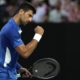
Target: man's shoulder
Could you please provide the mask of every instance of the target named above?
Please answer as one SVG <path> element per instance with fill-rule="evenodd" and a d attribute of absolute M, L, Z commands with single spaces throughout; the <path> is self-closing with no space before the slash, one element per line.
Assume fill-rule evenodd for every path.
<path fill-rule="evenodd" d="M 11 19 L 9 19 L 3 27 L 4 28 L 12 28 L 16 26 L 13 24 L 13 22 L 12 17 Z"/>
<path fill-rule="evenodd" d="M 9 20 L 2 28 L 1 31 L 1 33 L 6 33 L 12 31 L 14 29 L 12 24 L 11 24 Z"/>

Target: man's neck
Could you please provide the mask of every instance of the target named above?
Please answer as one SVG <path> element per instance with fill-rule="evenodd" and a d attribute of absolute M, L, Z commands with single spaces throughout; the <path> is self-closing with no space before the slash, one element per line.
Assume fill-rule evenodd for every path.
<path fill-rule="evenodd" d="M 13 18 L 17 25 L 18 24 L 19 26 L 20 22 L 20 18 L 17 16 L 19 15 L 15 15 Z"/>

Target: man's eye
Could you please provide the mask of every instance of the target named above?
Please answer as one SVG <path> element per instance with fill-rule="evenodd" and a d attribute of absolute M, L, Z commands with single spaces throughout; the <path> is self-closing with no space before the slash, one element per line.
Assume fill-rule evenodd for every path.
<path fill-rule="evenodd" d="M 32 17 L 32 15 L 28 15 L 31 17 Z"/>

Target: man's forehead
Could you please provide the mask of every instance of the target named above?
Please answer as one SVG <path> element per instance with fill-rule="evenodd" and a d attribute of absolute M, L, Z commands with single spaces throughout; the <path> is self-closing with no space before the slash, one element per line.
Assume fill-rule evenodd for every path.
<path fill-rule="evenodd" d="M 28 13 L 31 15 L 33 15 L 33 11 L 32 10 L 29 10 L 25 12 Z"/>

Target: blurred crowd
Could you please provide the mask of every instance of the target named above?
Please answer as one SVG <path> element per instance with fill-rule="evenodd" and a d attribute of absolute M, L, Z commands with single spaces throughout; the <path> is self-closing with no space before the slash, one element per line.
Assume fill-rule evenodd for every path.
<path fill-rule="evenodd" d="M 40 23 L 47 22 L 55 23 L 68 22 L 80 22 L 80 0 L 26 0 L 27 1 L 28 1 L 34 6 L 36 10 L 36 14 L 33 15 L 33 19 L 32 21 L 36 23 Z M 9 18 L 13 16 L 19 5 L 23 3 L 25 0 L 5 0 L 0 0 L 0 22 L 5 23 Z"/>

